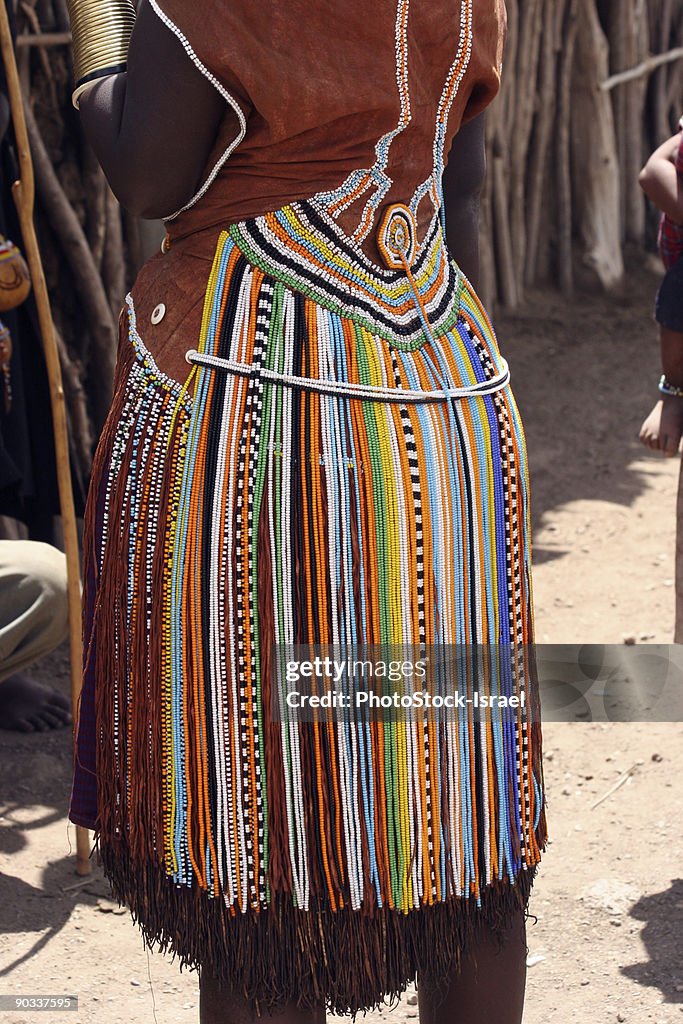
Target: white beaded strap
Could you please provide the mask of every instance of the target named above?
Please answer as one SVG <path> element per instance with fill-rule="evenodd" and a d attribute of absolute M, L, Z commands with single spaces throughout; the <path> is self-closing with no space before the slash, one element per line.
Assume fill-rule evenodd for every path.
<path fill-rule="evenodd" d="M 200 353 L 195 349 L 189 349 L 184 356 L 187 362 L 225 370 L 247 378 L 257 376 L 265 380 L 324 393 L 370 400 L 410 403 L 446 401 L 452 398 L 476 397 L 491 394 L 506 386 L 510 378 L 509 366 L 501 356 L 502 371 L 493 378 L 470 386 L 428 390 L 387 387 L 285 374 L 266 368 L 261 368 L 207 354 Z"/>
<path fill-rule="evenodd" d="M 172 220 L 192 206 L 204 195 L 215 179 L 224 163 L 245 137 L 247 129 L 246 118 L 238 102 L 198 57 L 189 41 L 178 26 L 165 14 L 156 0 L 150 0 L 150 5 L 158 17 L 175 35 L 182 45 L 190 59 L 232 108 L 238 118 L 239 126 L 238 133 L 220 156 L 204 182 L 195 193 L 188 202 L 171 214 L 161 218 L 164 222 Z"/>

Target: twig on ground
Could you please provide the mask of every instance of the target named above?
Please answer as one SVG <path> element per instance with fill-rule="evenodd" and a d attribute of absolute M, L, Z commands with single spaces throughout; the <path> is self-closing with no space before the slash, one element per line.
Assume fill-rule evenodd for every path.
<path fill-rule="evenodd" d="M 596 801 L 592 804 L 590 809 L 593 810 L 603 802 L 623 785 L 635 772 L 639 766 L 639 764 L 635 763 L 620 776 L 609 790 L 605 793 Z"/>

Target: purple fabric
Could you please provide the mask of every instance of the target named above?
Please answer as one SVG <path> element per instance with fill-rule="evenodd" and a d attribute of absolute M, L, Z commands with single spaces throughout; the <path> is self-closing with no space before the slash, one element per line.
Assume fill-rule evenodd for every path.
<path fill-rule="evenodd" d="M 79 707 L 71 792 L 68 819 L 74 823 L 92 829 L 97 828 L 98 806 L 98 795 L 96 769 L 96 720 L 95 707 L 96 643 L 95 610 L 98 597 L 97 573 L 101 546 L 101 526 L 103 517 L 109 465 L 108 458 L 100 468 L 95 522 L 90 519 L 90 504 L 95 499 L 94 491 L 98 483 L 95 471 L 91 482 L 85 516 L 86 524 L 93 522 L 94 535 L 89 564 L 83 564 L 84 587 L 83 592 L 83 681 Z"/>

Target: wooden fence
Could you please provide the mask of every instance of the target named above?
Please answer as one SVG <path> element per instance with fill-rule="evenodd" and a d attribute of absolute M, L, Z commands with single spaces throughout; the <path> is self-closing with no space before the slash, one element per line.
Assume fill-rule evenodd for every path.
<path fill-rule="evenodd" d="M 512 309 L 522 301 L 526 286 L 541 284 L 555 285 L 565 291 L 597 284 L 608 289 L 622 280 L 625 248 L 630 242 L 644 247 L 654 222 L 636 178 L 647 155 L 673 131 L 683 111 L 683 0 L 507 0 L 508 32 L 501 94 L 488 113 L 488 174 L 483 199 L 484 223 L 482 260 L 483 290 L 487 299 Z"/>

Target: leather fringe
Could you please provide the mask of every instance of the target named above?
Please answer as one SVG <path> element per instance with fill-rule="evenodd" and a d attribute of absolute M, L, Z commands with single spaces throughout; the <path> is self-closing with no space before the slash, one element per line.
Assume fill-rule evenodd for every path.
<path fill-rule="evenodd" d="M 273 892 L 270 908 L 234 914 L 219 898 L 211 898 L 197 886 L 176 886 L 161 865 L 150 860 L 133 866 L 126 840 L 105 843 L 98 832 L 95 844 L 116 900 L 128 906 L 148 948 L 179 957 L 180 967 L 209 973 L 227 990 L 242 996 L 254 1017 L 282 1011 L 288 1003 L 309 1011 L 323 1006 L 331 1013 L 352 1016 L 382 1007 L 392 1008 L 410 983 L 424 976 L 433 987 L 435 1005 L 446 996 L 451 974 L 459 969 L 463 954 L 472 948 L 480 928 L 490 929 L 500 944 L 506 931 L 522 914 L 528 919 L 527 905 L 538 865 L 520 872 L 513 886 L 505 877 L 483 888 L 479 907 L 473 897 L 453 899 L 403 913 L 368 902 L 362 910 L 318 908 L 305 911 L 295 908 L 290 895 Z"/>

